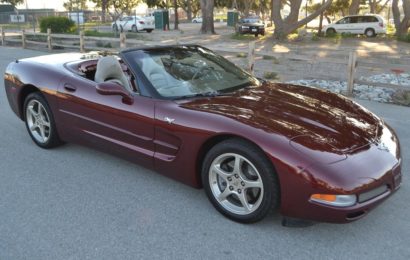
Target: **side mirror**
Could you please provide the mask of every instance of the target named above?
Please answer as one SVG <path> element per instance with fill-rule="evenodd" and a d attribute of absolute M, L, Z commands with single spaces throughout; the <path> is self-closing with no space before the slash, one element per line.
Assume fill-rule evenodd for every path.
<path fill-rule="evenodd" d="M 122 102 L 129 105 L 133 104 L 134 100 L 133 96 L 126 90 L 125 91 L 124 87 L 114 82 L 104 82 L 96 85 L 96 89 L 99 94 L 104 95 L 117 95 L 122 96 Z"/>

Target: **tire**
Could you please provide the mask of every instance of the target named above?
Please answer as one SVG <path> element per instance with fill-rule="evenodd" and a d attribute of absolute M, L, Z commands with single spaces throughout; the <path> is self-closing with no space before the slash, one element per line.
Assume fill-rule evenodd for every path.
<path fill-rule="evenodd" d="M 376 35 L 375 30 L 371 28 L 369 28 L 365 30 L 365 35 L 370 38 L 375 37 Z"/>
<path fill-rule="evenodd" d="M 147 29 L 146 32 L 148 33 L 150 33 L 154 30 L 152 29 Z"/>
<path fill-rule="evenodd" d="M 115 23 L 112 28 L 114 32 L 118 32 L 118 27 Z"/>
<path fill-rule="evenodd" d="M 260 35 L 257 33 L 256 32 L 255 37 L 258 37 Z"/>
<path fill-rule="evenodd" d="M 55 147 L 63 144 L 58 135 L 53 115 L 51 110 L 47 102 L 41 93 L 35 92 L 28 95 L 24 103 L 24 117 L 27 130 L 29 134 L 32 139 L 39 147 L 47 149 Z"/>
<path fill-rule="evenodd" d="M 194 20 L 193 23 L 198 23 L 198 21 L 196 20 Z"/>
<path fill-rule="evenodd" d="M 121 24 L 120 26 L 120 32 L 124 32 L 124 30 Z"/>
<path fill-rule="evenodd" d="M 137 26 L 135 25 L 133 25 L 131 29 L 133 33 L 134 31 L 134 33 L 138 32 Z"/>
<path fill-rule="evenodd" d="M 201 175 L 204 188 L 208 198 L 216 209 L 225 216 L 230 219 L 242 223 L 253 223 L 261 220 L 273 209 L 277 207 L 279 203 L 279 184 L 276 173 L 271 163 L 260 149 L 253 144 L 237 138 L 224 141 L 214 146 L 206 155 L 203 162 Z M 235 166 L 237 162 L 240 167 Z"/>
<path fill-rule="evenodd" d="M 336 30 L 332 28 L 330 28 L 326 30 L 326 35 L 336 34 Z"/>

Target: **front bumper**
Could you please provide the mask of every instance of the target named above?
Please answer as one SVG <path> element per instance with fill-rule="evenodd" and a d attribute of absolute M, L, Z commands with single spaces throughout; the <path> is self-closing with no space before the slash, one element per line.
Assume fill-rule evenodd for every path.
<path fill-rule="evenodd" d="M 359 219 L 365 216 L 373 209 L 379 205 L 398 190 L 400 187 L 402 179 L 401 166 L 401 161 L 390 170 L 389 170 L 380 178 L 364 185 L 351 194 L 357 194 L 358 201 L 353 206 L 345 207 L 338 207 L 322 204 L 309 199 L 310 194 L 318 192 L 324 192 L 323 190 L 312 187 L 308 188 L 296 187 L 293 189 L 299 191 L 298 195 L 292 197 L 288 200 L 283 200 L 284 204 L 281 205 L 281 212 L 284 216 L 320 222 L 339 223 L 348 223 Z M 384 186 L 388 188 L 381 193 L 373 193 Z"/>
<path fill-rule="evenodd" d="M 264 34 L 265 32 L 265 28 L 261 27 L 253 26 L 242 26 L 240 27 L 239 28 L 239 32 L 242 34 Z"/>

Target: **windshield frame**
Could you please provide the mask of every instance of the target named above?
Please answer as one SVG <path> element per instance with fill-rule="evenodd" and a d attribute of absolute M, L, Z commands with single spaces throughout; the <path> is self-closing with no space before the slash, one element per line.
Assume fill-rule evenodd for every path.
<path fill-rule="evenodd" d="M 139 88 L 142 89 L 141 94 L 145 96 L 163 100 L 177 100 L 194 98 L 207 97 L 218 96 L 219 94 L 224 95 L 231 93 L 249 86 L 257 86 L 262 83 L 257 78 L 225 58 L 209 49 L 199 45 L 173 45 L 171 46 L 161 46 L 138 48 L 128 49 L 120 52 L 119 55 L 129 67 L 131 71 L 135 77 L 140 79 L 139 84 Z M 157 51 L 161 52 L 165 50 L 176 49 L 181 49 L 183 48 L 193 48 L 198 50 L 202 49 L 215 55 L 222 58 L 226 63 L 243 73 L 248 77 L 249 81 L 245 84 L 243 83 L 238 86 L 233 86 L 222 91 L 218 92 L 208 92 L 197 95 L 183 96 L 164 96 L 160 94 L 147 77 L 140 67 L 136 61 L 135 56 L 139 56 L 146 55 L 146 51 L 153 52 Z"/>

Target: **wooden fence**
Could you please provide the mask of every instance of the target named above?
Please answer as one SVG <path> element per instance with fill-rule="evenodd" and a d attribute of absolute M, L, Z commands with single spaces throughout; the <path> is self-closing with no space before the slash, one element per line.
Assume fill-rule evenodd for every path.
<path fill-rule="evenodd" d="M 360 75 L 368 75 L 375 72 L 386 73 L 410 73 L 410 53 L 402 53 L 397 56 L 387 53 L 370 52 L 372 56 L 369 56 L 369 50 L 353 50 L 345 48 L 331 48 L 326 51 L 320 51 L 316 48 L 306 47 L 298 47 L 285 52 L 268 51 L 260 50 L 256 41 L 251 41 L 247 47 L 242 49 L 235 47 L 213 45 L 208 47 L 217 52 L 236 54 L 242 53 L 246 54 L 247 61 L 244 66 L 253 74 L 255 70 L 261 73 L 276 71 L 280 75 L 290 75 L 295 78 L 302 79 L 317 79 L 341 81 L 347 81 L 346 95 L 353 96 L 355 84 L 405 90 L 410 90 L 410 86 L 406 86 L 387 83 L 380 83 L 363 80 Z M 2 46 L 11 43 L 27 48 L 28 44 L 35 45 L 40 45 L 51 51 L 56 48 L 78 49 L 81 53 L 92 49 L 113 51 L 119 48 L 123 49 L 128 47 L 194 43 L 196 42 L 185 42 L 177 37 L 165 43 L 145 41 L 134 39 L 127 39 L 125 33 L 120 33 L 118 38 L 85 36 L 82 30 L 79 35 L 59 34 L 51 34 L 50 28 L 46 33 L 29 33 L 24 31 L 10 36 L 6 36 L 4 30 L 0 27 L 0 41 Z M 109 48 L 96 46 L 96 42 L 110 42 L 119 46 Z M 42 37 L 43 41 L 29 40 L 33 38 Z M 273 64 L 271 59 L 279 62 Z"/>

